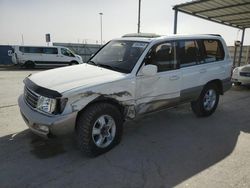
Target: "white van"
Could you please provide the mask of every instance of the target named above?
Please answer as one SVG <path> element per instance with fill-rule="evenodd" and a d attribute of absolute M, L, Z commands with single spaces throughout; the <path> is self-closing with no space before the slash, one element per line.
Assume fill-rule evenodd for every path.
<path fill-rule="evenodd" d="M 138 37 L 125 37 L 112 40 L 102 47 L 88 62 L 84 64 L 45 71 L 28 76 L 24 81 L 25 85 L 24 94 L 20 96 L 18 102 L 23 119 L 33 132 L 42 136 L 58 135 L 70 131 L 76 131 L 76 137 L 81 150 L 88 155 L 93 156 L 106 152 L 119 143 L 121 139 L 124 120 L 133 119 L 141 115 L 184 103 L 189 102 L 194 113 L 200 117 L 206 117 L 212 115 L 216 109 L 220 98 L 231 86 L 231 75 L 232 63 L 225 43 L 221 36 L 213 35 L 198 35 L 182 36 L 176 35 L 165 37 L 148 38 Z"/>
<path fill-rule="evenodd" d="M 81 56 L 74 54 L 72 51 L 65 47 L 55 46 L 50 47 L 38 46 L 13 46 L 14 51 L 12 55 L 12 60 L 14 64 L 20 65 L 27 68 L 33 68 L 36 66 L 49 66 L 47 65 L 54 66 L 62 66 L 69 65 L 78 64 L 82 63 L 82 59 Z"/>

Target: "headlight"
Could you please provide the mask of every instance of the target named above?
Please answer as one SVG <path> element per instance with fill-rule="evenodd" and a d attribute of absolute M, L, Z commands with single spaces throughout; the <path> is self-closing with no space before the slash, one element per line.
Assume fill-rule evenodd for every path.
<path fill-rule="evenodd" d="M 233 71 L 233 73 L 238 73 L 238 68 L 235 68 Z"/>
<path fill-rule="evenodd" d="M 53 114 L 51 113 L 55 112 L 56 108 L 56 99 L 49 98 L 42 96 L 40 96 L 38 100 L 37 106 L 37 110 L 38 109 L 47 113 Z"/>

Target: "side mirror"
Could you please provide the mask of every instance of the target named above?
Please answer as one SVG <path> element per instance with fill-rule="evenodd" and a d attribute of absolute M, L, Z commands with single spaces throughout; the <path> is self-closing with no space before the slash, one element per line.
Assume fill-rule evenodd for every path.
<path fill-rule="evenodd" d="M 141 71 L 142 75 L 147 76 L 153 76 L 157 73 L 158 69 L 156 65 L 148 64 L 149 65 L 145 65 L 142 69 Z"/>

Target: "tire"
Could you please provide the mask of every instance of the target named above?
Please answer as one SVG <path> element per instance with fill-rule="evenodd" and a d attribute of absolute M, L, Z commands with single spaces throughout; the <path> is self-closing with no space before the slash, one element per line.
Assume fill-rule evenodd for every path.
<path fill-rule="evenodd" d="M 79 114 L 76 123 L 76 139 L 79 147 L 82 152 L 86 155 L 90 157 L 94 157 L 104 153 L 110 150 L 120 142 L 122 137 L 123 128 L 123 124 L 122 117 L 121 113 L 115 106 L 108 103 L 95 103 Z"/>
<path fill-rule="evenodd" d="M 28 69 L 32 69 L 35 68 L 35 63 L 31 61 L 27 61 L 26 63 L 25 61 L 24 67 Z"/>
<path fill-rule="evenodd" d="M 76 61 L 71 61 L 69 64 L 69 66 L 80 64 Z"/>
<path fill-rule="evenodd" d="M 241 84 L 241 82 L 234 82 L 235 87 L 236 86 L 240 86 Z"/>
<path fill-rule="evenodd" d="M 217 84 L 207 84 L 203 89 L 199 97 L 196 101 L 192 101 L 191 104 L 192 111 L 194 112 L 197 117 L 206 117 L 212 115 L 216 109 L 219 101 L 219 94 L 218 87 L 215 85 Z"/>

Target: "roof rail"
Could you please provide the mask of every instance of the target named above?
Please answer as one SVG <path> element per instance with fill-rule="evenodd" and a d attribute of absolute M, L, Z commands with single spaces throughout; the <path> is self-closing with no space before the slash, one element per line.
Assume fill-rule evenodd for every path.
<path fill-rule="evenodd" d="M 134 37 L 149 38 L 155 38 L 160 37 L 162 36 L 154 33 L 129 33 L 131 34 L 126 34 L 121 37 L 125 37 L 123 38 L 128 37 Z"/>
<path fill-rule="evenodd" d="M 221 35 L 219 34 L 202 34 L 204 35 L 208 35 L 217 36 L 221 37 Z"/>

